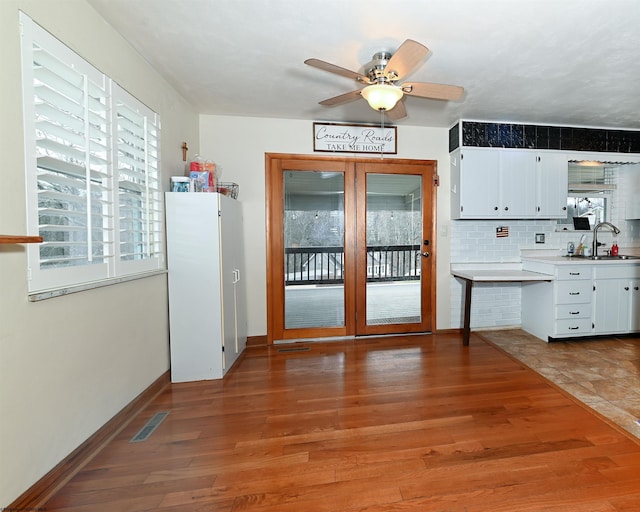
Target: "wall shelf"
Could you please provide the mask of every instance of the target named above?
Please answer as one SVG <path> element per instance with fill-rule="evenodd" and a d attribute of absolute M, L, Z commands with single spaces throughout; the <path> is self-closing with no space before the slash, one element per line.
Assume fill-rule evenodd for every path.
<path fill-rule="evenodd" d="M 34 243 L 41 243 L 44 239 L 40 236 L 35 236 L 13 235 L 0 235 L 0 244 L 11 244 Z"/>

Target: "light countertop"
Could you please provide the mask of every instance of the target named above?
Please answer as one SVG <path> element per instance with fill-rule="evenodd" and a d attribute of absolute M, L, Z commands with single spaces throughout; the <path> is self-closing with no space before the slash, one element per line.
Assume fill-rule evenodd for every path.
<path fill-rule="evenodd" d="M 522 255 L 522 262 L 531 261 L 545 263 L 550 263 L 556 265 L 605 265 L 640 264 L 640 259 L 612 259 L 594 260 L 584 257 L 573 257 L 557 255 L 553 256 L 548 255 L 546 256 Z"/>
<path fill-rule="evenodd" d="M 553 275 L 543 273 L 524 270 L 512 269 L 491 269 L 470 268 L 466 269 L 452 269 L 451 274 L 458 277 L 476 282 L 510 282 L 533 281 L 550 281 L 555 279 Z"/>

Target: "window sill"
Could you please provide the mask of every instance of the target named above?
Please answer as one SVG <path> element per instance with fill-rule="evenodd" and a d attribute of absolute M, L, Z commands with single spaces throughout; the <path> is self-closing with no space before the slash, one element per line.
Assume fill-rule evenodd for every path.
<path fill-rule="evenodd" d="M 71 286 L 60 288 L 29 293 L 27 298 L 31 302 L 36 302 L 52 298 L 68 295 L 70 294 L 103 287 L 130 281 L 161 275 L 167 273 L 167 269 L 158 270 L 114 278 Z"/>
<path fill-rule="evenodd" d="M 5 235 L 0 235 L 0 244 L 12 244 L 35 243 L 40 243 L 44 240 L 39 236 Z"/>
<path fill-rule="evenodd" d="M 582 234 L 591 232 L 592 230 L 591 229 L 587 230 L 576 230 L 573 226 L 566 224 L 562 224 L 564 225 L 557 225 L 555 228 L 555 232 L 569 232 L 582 233 Z"/>

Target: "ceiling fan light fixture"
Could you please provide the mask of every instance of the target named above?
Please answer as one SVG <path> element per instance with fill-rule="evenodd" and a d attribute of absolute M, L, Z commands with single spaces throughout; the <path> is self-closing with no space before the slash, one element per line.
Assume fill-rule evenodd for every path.
<path fill-rule="evenodd" d="M 404 92 L 398 87 L 392 85 L 382 84 L 373 84 L 362 89 L 361 94 L 373 109 L 378 111 L 382 110 L 386 111 L 391 110 L 402 97 Z"/>

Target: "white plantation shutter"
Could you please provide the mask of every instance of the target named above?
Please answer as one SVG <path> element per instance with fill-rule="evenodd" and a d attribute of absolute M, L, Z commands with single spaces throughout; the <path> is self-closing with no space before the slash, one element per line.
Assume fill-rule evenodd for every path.
<path fill-rule="evenodd" d="M 138 270 L 148 267 L 158 267 L 163 249 L 162 242 L 162 220 L 163 214 L 159 175 L 159 121 L 157 115 L 119 87 L 114 86 L 114 102 L 116 141 L 116 166 L 118 189 L 118 198 L 117 203 L 119 224 L 118 241 L 119 265 L 125 273 L 127 268 Z"/>
<path fill-rule="evenodd" d="M 159 189 L 159 125 L 158 116 L 120 88 L 107 77 L 25 16 L 21 15 L 23 31 L 23 73 L 28 233 L 43 236 L 43 243 L 28 246 L 30 292 L 67 287 L 160 268 L 162 259 L 162 206 Z"/>

